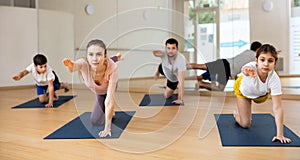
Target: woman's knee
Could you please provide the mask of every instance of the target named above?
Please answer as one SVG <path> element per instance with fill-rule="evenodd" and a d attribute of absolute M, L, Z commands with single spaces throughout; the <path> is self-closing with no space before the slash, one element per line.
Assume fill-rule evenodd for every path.
<path fill-rule="evenodd" d="M 90 118 L 91 124 L 96 126 L 99 125 L 103 125 L 104 123 L 104 119 L 103 118 L 99 118 L 91 116 Z"/>

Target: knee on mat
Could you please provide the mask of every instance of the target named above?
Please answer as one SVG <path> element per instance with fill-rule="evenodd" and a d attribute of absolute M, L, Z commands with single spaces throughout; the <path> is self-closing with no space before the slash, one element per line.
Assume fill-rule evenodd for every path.
<path fill-rule="evenodd" d="M 46 103 L 46 101 L 47 103 L 46 98 L 39 98 L 39 102 L 42 103 Z"/>
<path fill-rule="evenodd" d="M 251 121 L 249 121 L 247 122 L 239 123 L 240 126 L 244 128 L 249 128 L 251 125 Z"/>
<path fill-rule="evenodd" d="M 103 120 L 96 118 L 91 118 L 93 117 L 90 118 L 92 125 L 96 126 L 103 125 L 104 124 L 104 120 Z"/>
<path fill-rule="evenodd" d="M 173 95 L 170 95 L 164 94 L 164 98 L 167 99 L 171 97 Z"/>

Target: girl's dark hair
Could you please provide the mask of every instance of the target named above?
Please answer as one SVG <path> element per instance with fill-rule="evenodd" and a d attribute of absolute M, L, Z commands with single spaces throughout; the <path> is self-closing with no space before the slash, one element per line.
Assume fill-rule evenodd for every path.
<path fill-rule="evenodd" d="M 39 65 L 43 65 L 47 63 L 47 59 L 46 56 L 45 56 L 41 54 L 37 54 L 33 57 L 33 61 L 34 65 L 37 65 L 35 66 Z"/>
<path fill-rule="evenodd" d="M 177 49 L 178 47 L 178 41 L 176 39 L 172 38 L 171 38 L 167 40 L 165 44 L 165 45 L 170 44 L 176 44 Z"/>
<path fill-rule="evenodd" d="M 275 48 L 275 47 L 269 44 L 265 44 L 263 45 L 257 50 L 256 54 L 256 58 L 257 58 L 262 54 L 270 53 L 275 59 L 275 63 L 277 62 L 278 58 L 278 53 Z"/>

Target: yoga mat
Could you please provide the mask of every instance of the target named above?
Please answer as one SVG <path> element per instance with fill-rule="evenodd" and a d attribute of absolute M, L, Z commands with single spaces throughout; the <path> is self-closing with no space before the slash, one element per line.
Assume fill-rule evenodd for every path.
<path fill-rule="evenodd" d="M 99 138 L 98 133 L 104 129 L 104 125 L 97 126 L 93 126 L 90 121 L 90 118 L 91 112 L 85 112 L 52 133 L 43 139 L 92 139 Z M 119 138 L 123 131 L 124 130 L 131 119 L 135 112 L 133 111 L 129 111 L 127 112 L 116 112 L 114 117 L 112 120 L 111 131 L 112 135 L 107 137 L 102 137 L 105 138 Z"/>
<path fill-rule="evenodd" d="M 282 86 L 282 88 L 287 88 L 296 89 L 300 89 L 300 86 Z"/>
<path fill-rule="evenodd" d="M 195 89 L 195 86 L 185 86 L 184 89 Z M 159 86 L 159 88 L 166 89 L 166 86 Z M 177 89 L 178 89 L 178 88 L 177 87 Z"/>
<path fill-rule="evenodd" d="M 22 104 L 12 107 L 12 109 L 27 108 L 46 108 L 45 105 L 47 103 L 40 104 L 42 103 L 40 103 L 38 98 L 31 100 Z M 57 108 L 58 107 L 64 103 L 70 100 L 75 97 L 77 96 L 59 96 L 59 97 L 58 101 L 54 101 L 53 104 L 53 108 Z"/>
<path fill-rule="evenodd" d="M 175 104 L 171 102 L 175 100 L 176 100 L 178 96 L 177 94 L 173 94 L 170 98 L 166 99 L 165 98 L 163 94 L 145 94 L 142 100 L 139 105 L 140 106 L 183 106 L 184 104 L 185 103 L 179 104 Z"/>
<path fill-rule="evenodd" d="M 246 129 L 239 126 L 236 122 L 232 114 L 215 114 L 215 120 L 216 118 L 218 128 L 222 143 L 222 146 L 254 146 L 277 147 L 300 147 L 300 138 L 288 128 L 284 125 L 284 136 L 289 138 L 293 141 L 288 144 L 282 144 L 278 141 L 272 142 L 272 138 L 276 135 L 276 127 L 275 123 L 274 118 L 271 114 L 252 114 L 252 123 L 250 128 Z"/>

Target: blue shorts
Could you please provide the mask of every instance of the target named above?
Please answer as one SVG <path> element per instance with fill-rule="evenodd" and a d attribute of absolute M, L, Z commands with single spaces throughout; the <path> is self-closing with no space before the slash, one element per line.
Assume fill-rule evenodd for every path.
<path fill-rule="evenodd" d="M 38 95 L 41 95 L 46 93 L 48 88 L 48 85 L 44 86 L 40 86 L 36 84 L 36 90 Z M 55 76 L 55 80 L 53 81 L 54 91 L 59 90 L 60 88 L 60 83 L 57 76 L 54 71 L 53 72 Z"/>
<path fill-rule="evenodd" d="M 216 75 L 214 75 L 216 74 L 212 75 L 208 72 L 207 71 L 201 74 L 201 76 L 202 76 L 204 80 L 214 81 L 218 81 L 216 79 Z"/>

